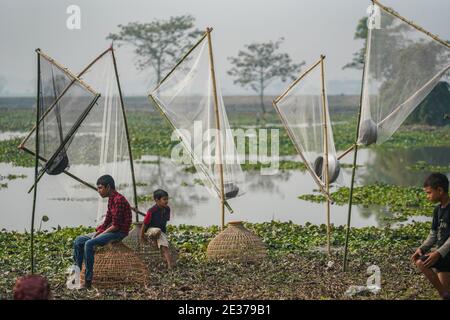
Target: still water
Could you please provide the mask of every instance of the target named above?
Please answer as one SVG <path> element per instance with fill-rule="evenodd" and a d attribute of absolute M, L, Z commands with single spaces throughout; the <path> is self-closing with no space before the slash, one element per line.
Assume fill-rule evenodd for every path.
<path fill-rule="evenodd" d="M 298 195 L 313 193 L 316 187 L 308 173 L 291 170 L 279 172 L 275 175 L 261 175 L 259 171 L 246 172 L 245 195 L 229 201 L 235 212 L 226 216 L 226 221 L 239 220 L 254 222 L 262 222 L 274 220 L 285 221 L 292 221 L 297 224 L 304 224 L 308 222 L 315 224 L 326 223 L 325 205 L 299 200 Z M 202 186 L 195 183 L 196 175 L 185 172 L 182 167 L 168 159 L 148 156 L 135 163 L 137 180 L 146 184 L 138 187 L 138 195 L 149 194 L 156 188 L 166 189 L 169 193 L 172 212 L 172 225 L 185 224 L 205 226 L 220 224 L 220 210 L 219 201 Z M 408 150 L 362 149 L 358 155 L 358 164 L 363 166 L 357 170 L 357 185 L 381 182 L 405 186 L 421 186 L 423 180 L 429 172 L 408 170 L 407 166 L 422 160 L 434 165 L 449 165 L 450 155 L 448 148 L 420 148 Z M 73 182 L 60 179 L 55 183 L 46 175 L 39 184 L 36 220 L 36 227 L 39 228 L 41 217 L 46 214 L 50 220 L 42 224 L 41 229 L 48 229 L 59 226 L 91 226 L 96 224 L 98 197 L 96 193 L 90 189 L 78 187 L 75 198 L 54 196 L 68 188 L 77 188 Z M 0 229 L 15 230 L 21 231 L 30 229 L 30 219 L 32 204 L 32 193 L 26 193 L 33 181 L 33 168 L 15 167 L 9 164 L 0 163 L 0 175 L 14 174 L 18 175 L 25 174 L 27 178 L 0 182 L 7 182 L 9 187 L 0 189 Z M 392 215 L 385 207 L 376 206 L 365 208 L 361 206 L 353 206 L 352 226 L 383 226 L 383 218 Z M 346 224 L 347 206 L 332 205 L 331 220 L 336 226 Z M 349 185 L 351 169 L 343 168 L 343 185 Z M 350 163 L 353 157 L 350 153 L 340 163 Z M 152 203 L 140 203 L 141 210 L 146 210 Z M 425 217 L 416 217 L 409 220 L 422 221 L 430 219 Z"/>

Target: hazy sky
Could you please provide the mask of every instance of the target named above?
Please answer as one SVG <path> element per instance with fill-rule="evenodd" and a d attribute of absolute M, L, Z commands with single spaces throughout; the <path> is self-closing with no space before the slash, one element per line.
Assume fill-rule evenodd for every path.
<path fill-rule="evenodd" d="M 6 81 L 5 95 L 33 94 L 35 88 L 36 58 L 34 49 L 38 47 L 76 73 L 94 57 L 109 46 L 109 42 L 105 38 L 109 33 L 118 31 L 117 25 L 134 21 L 145 22 L 189 13 L 196 18 L 197 27 L 202 29 L 208 26 L 214 27 L 213 38 L 217 71 L 221 81 L 223 94 L 248 94 L 253 93 L 236 86 L 226 72 L 230 67 L 227 57 L 235 55 L 245 44 L 285 38 L 282 50 L 290 54 L 295 62 L 305 61 L 309 64 L 317 60 L 321 53 L 326 55 L 326 72 L 329 93 L 357 93 L 361 75 L 359 71 L 342 70 L 342 66 L 352 59 L 352 54 L 362 46 L 362 42 L 353 39 L 357 22 L 365 14 L 370 1 L 365 0 L 177 0 L 82 0 L 0 0 L 0 33 L 1 47 L 0 78 Z M 383 4 L 392 7 L 401 14 L 446 39 L 450 39 L 450 0 L 384 0 Z M 121 47 L 116 51 L 123 90 L 126 95 L 138 95 L 147 93 L 154 85 L 154 77 L 150 70 L 141 72 L 135 68 L 132 47 Z M 81 7 L 81 30 L 69 30 L 66 26 L 67 15 L 66 10 L 71 3 Z M 287 84 L 275 84 L 269 91 L 274 94 L 279 93 Z"/>

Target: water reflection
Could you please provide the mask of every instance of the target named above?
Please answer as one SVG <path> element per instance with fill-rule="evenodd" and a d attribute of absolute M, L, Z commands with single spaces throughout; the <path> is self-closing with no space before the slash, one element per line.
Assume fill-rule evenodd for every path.
<path fill-rule="evenodd" d="M 299 200 L 299 195 L 312 193 L 316 187 L 308 173 L 296 170 L 282 171 L 275 175 L 261 175 L 259 171 L 246 172 L 246 182 L 243 188 L 248 191 L 242 196 L 229 201 L 235 211 L 233 215 L 227 214 L 226 220 L 241 220 L 253 222 L 262 222 L 274 219 L 302 224 L 309 222 L 316 224 L 326 223 L 325 205 Z M 139 195 L 146 195 L 158 188 L 166 189 L 169 193 L 173 215 L 171 223 L 176 224 L 209 225 L 220 224 L 220 211 L 219 200 L 212 195 L 201 185 L 195 182 L 196 175 L 185 172 L 183 167 L 169 159 L 155 156 L 146 156 L 136 161 L 136 173 Z M 407 166 L 414 165 L 418 160 L 437 165 L 449 165 L 450 155 L 447 148 L 423 148 L 411 150 L 391 150 L 374 148 L 359 150 L 358 164 L 363 165 L 357 172 L 357 185 L 379 182 L 404 186 L 412 185 L 420 186 L 428 172 L 407 170 Z M 45 213 L 51 219 L 42 228 L 62 226 L 93 225 L 97 214 L 89 209 L 97 203 L 97 195 L 90 190 L 80 188 L 76 195 L 80 199 L 89 199 L 93 201 L 54 200 L 65 191 L 65 183 L 50 183 L 39 189 L 37 220 Z M 33 169 L 17 167 L 7 164 L 0 164 L 0 174 L 26 174 L 28 178 L 8 181 L 8 188 L 0 190 L 0 228 L 19 230 L 29 229 L 29 219 L 33 197 L 25 192 L 33 180 Z M 367 226 L 382 226 L 386 224 L 384 217 L 392 217 L 392 213 L 382 206 L 355 206 L 353 211 L 352 226 L 358 227 Z M 332 205 L 332 222 L 336 225 L 345 225 L 347 217 L 347 206 Z M 350 168 L 343 168 L 344 185 L 348 185 L 351 173 Z M 149 201 L 140 204 L 140 209 L 144 211 L 153 204 Z M 342 163 L 350 163 L 353 157 L 350 153 L 343 159 Z M 73 187 L 73 181 L 67 185 Z"/>

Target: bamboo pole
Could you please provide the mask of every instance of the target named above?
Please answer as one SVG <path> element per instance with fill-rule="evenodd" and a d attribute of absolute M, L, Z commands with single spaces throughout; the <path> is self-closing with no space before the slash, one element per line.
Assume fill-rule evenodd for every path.
<path fill-rule="evenodd" d="M 87 116 L 90 111 L 97 101 L 101 94 L 97 94 L 90 104 L 85 110 L 77 121 L 71 128 L 64 140 L 58 148 L 50 158 L 48 162 L 46 162 L 44 167 L 39 175 L 37 179 L 28 192 L 29 193 L 33 190 L 48 168 L 50 163 L 52 163 L 65 146 L 75 133 L 78 128 Z"/>
<path fill-rule="evenodd" d="M 280 96 L 275 99 L 275 103 L 277 103 L 285 97 L 299 81 L 300 81 L 308 74 L 318 65 L 321 63 L 322 59 L 323 58 L 321 58 L 309 68 L 304 72 L 295 80 L 292 83 Z"/>
<path fill-rule="evenodd" d="M 224 201 L 225 203 L 224 183 L 223 166 L 222 149 L 221 134 L 222 136 L 221 128 L 218 103 L 217 88 L 215 72 L 214 63 L 212 44 L 211 36 L 212 28 L 207 28 L 206 31 L 207 35 L 209 52 L 210 68 L 211 75 L 213 88 L 214 104 L 216 124 L 218 132 L 217 141 L 217 146 L 216 153 L 218 150 L 218 159 L 219 163 L 218 166 L 220 175 L 221 209 L 221 227 L 223 231 L 225 224 L 225 208 Z"/>
<path fill-rule="evenodd" d="M 195 45 L 188 50 L 185 54 L 169 72 L 159 83 L 153 91 L 156 91 L 167 79 L 176 69 L 190 54 L 192 51 L 196 49 L 205 38 L 206 37 L 207 37 L 208 32 L 205 32 L 203 35 Z M 212 28 L 210 28 L 211 30 L 212 32 Z"/>
<path fill-rule="evenodd" d="M 321 80 L 322 102 L 323 119 L 324 141 L 324 151 L 325 157 L 324 161 L 325 167 L 325 179 L 326 191 L 328 195 L 330 192 L 329 165 L 329 160 L 328 156 L 329 152 L 328 144 L 329 146 L 328 135 L 328 127 L 327 120 L 328 122 L 326 100 L 324 70 L 324 61 L 325 57 L 323 54 L 320 61 L 321 71 Z M 331 257 L 331 232 L 330 205 L 330 201 L 327 197 L 326 202 L 326 208 L 327 230 L 327 248 L 328 256 Z"/>
<path fill-rule="evenodd" d="M 425 34 L 430 37 L 434 40 L 447 47 L 448 48 L 450 48 L 450 44 L 443 40 L 438 36 L 426 30 L 412 21 L 405 18 L 396 12 L 380 3 L 378 0 L 372 0 L 372 2 L 378 6 L 384 11 L 389 14 L 401 20 L 417 30 Z"/>
<path fill-rule="evenodd" d="M 348 205 L 348 210 L 346 230 L 345 243 L 344 250 L 343 267 L 343 271 L 346 272 L 347 270 L 347 265 L 348 245 L 350 232 L 351 216 L 352 209 L 353 195 L 354 185 L 356 172 L 357 162 L 358 142 L 362 111 L 362 104 L 364 88 L 366 67 L 367 54 L 370 46 L 370 40 L 371 30 L 369 29 L 367 38 L 366 38 L 364 51 L 365 53 L 364 59 L 364 63 L 362 75 L 362 83 L 361 87 L 359 107 L 357 124 L 356 133 L 355 131 L 354 153 L 352 172 Z"/>
<path fill-rule="evenodd" d="M 355 146 L 353 143 L 349 148 L 345 150 L 342 154 L 338 155 L 337 159 L 339 160 L 341 159 L 349 153 L 355 148 Z"/>
<path fill-rule="evenodd" d="M 157 99 L 152 95 L 154 94 L 149 94 L 148 97 L 155 106 L 156 108 L 165 119 L 172 128 L 172 129 L 176 131 L 177 129 L 170 119 L 167 116 L 164 111 L 162 106 L 158 103 Z M 210 176 L 206 171 L 203 166 L 199 166 L 200 169 L 208 180 L 210 184 L 215 190 L 219 197 L 220 197 L 220 191 Z M 182 138 L 181 137 L 181 142 L 185 150 L 188 152 L 190 156 L 193 161 L 197 161 L 197 158 L 190 148 Z M 225 205 L 229 211 L 230 213 L 234 213 L 233 209 L 232 208 L 228 203 L 229 202 L 225 201 Z"/>
<path fill-rule="evenodd" d="M 32 215 L 31 219 L 30 240 L 30 245 L 31 257 L 30 255 L 31 263 L 31 273 L 34 274 L 35 270 L 34 247 L 34 228 L 36 207 L 37 195 L 37 186 L 34 190 L 33 196 Z M 41 85 L 40 62 L 40 56 L 37 48 L 37 78 L 38 76 L 37 83 L 37 100 L 36 104 L 37 108 L 36 113 L 36 125 L 38 130 L 39 126 L 40 110 L 40 97 Z M 38 171 L 38 166 L 39 158 L 38 160 L 39 148 L 39 134 L 36 134 L 35 139 L 35 147 L 36 151 L 35 160 L 35 164 L 34 177 L 35 183 L 37 183 Z"/>
<path fill-rule="evenodd" d="M 125 129 L 127 141 L 127 145 L 130 159 L 130 166 L 132 178 L 133 187 L 134 203 L 136 210 L 138 212 L 138 200 L 137 195 L 135 175 L 133 160 L 132 152 L 130 142 L 128 125 L 127 120 L 121 88 L 118 73 L 116 61 L 114 51 L 112 47 L 110 48 L 112 56 L 116 79 L 119 93 L 120 100 Z M 135 216 L 136 222 L 139 222 L 139 214 L 136 212 Z"/>

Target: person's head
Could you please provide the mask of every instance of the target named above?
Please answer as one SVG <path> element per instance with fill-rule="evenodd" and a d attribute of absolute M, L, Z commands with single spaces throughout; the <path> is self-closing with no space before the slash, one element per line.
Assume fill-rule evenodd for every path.
<path fill-rule="evenodd" d="M 439 173 L 434 173 L 428 176 L 423 185 L 424 190 L 427 196 L 427 199 L 432 202 L 439 202 L 446 196 L 448 196 L 449 185 L 449 181 L 446 175 Z"/>
<path fill-rule="evenodd" d="M 109 175 L 104 175 L 100 177 L 99 177 L 96 184 L 97 184 L 97 190 L 99 194 L 102 198 L 109 197 L 111 194 L 115 189 L 115 183 L 113 178 Z"/>
<path fill-rule="evenodd" d="M 14 286 L 13 290 L 13 294 L 14 300 L 47 300 L 51 298 L 51 293 L 49 284 L 46 278 L 39 275 L 27 275 L 17 279 Z"/>
<path fill-rule="evenodd" d="M 167 207 L 169 199 L 168 198 L 168 193 L 165 191 L 161 189 L 158 189 L 153 192 L 153 197 L 157 205 L 161 207 Z"/>

